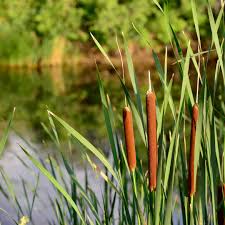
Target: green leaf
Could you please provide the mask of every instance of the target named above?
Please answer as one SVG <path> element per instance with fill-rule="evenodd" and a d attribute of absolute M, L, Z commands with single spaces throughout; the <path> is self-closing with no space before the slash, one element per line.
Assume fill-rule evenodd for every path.
<path fill-rule="evenodd" d="M 175 175 L 175 171 L 177 162 L 177 158 L 179 146 L 179 136 L 180 135 L 176 136 L 176 145 L 174 155 L 174 159 L 171 172 L 170 173 L 170 177 L 168 190 L 166 203 L 165 214 L 164 221 L 164 225 L 169 225 L 171 224 L 172 212 L 172 204 L 173 190 Z"/>
<path fill-rule="evenodd" d="M 9 121 L 8 119 L 8 124 L 6 128 L 3 133 L 3 135 L 0 142 L 0 157 L 2 156 L 6 142 L 8 137 L 9 131 L 11 126 L 15 111 L 15 107 L 13 111 L 13 112 L 10 116 Z"/>
<path fill-rule="evenodd" d="M 153 1 L 160 10 L 163 14 L 164 12 L 162 8 L 157 0 L 153 0 Z"/>
<path fill-rule="evenodd" d="M 117 177 L 115 172 L 110 164 L 104 155 L 93 145 L 78 132 L 70 126 L 70 125 L 60 118 L 53 113 L 49 111 L 48 112 L 67 130 L 68 134 L 69 133 L 79 142 L 85 147 L 93 153 L 103 164 L 109 171 L 114 177 L 117 181 Z"/>
<path fill-rule="evenodd" d="M 99 72 L 97 67 L 97 75 L 99 88 L 101 99 L 104 116 L 105 120 L 105 124 L 107 129 L 108 136 L 110 143 L 114 159 L 114 163 L 115 163 L 117 169 L 118 169 L 118 165 L 117 150 L 115 141 L 114 136 L 113 122 L 110 114 L 109 107 L 107 103 L 107 99 L 106 98 L 104 89 L 101 78 L 100 77 Z"/>
<path fill-rule="evenodd" d="M 128 68 L 129 74 L 133 88 L 136 99 L 136 102 L 137 106 L 140 116 L 143 128 L 144 130 L 144 117 L 143 108 L 142 104 L 141 97 L 139 89 L 137 82 L 136 74 L 135 73 L 132 58 L 128 48 L 128 45 L 125 37 L 123 34 L 125 50 L 126 57 Z"/>
<path fill-rule="evenodd" d="M 210 26 L 211 28 L 213 41 L 215 45 L 219 60 L 222 73 L 224 85 L 225 85 L 225 76 L 224 65 L 222 51 L 219 41 L 218 33 L 217 32 L 217 28 L 210 5 L 208 5 L 208 11 Z"/>
<path fill-rule="evenodd" d="M 114 65 L 103 48 L 97 40 L 93 35 L 94 34 L 90 33 L 91 36 L 97 46 L 102 53 L 106 59 L 110 64 L 116 72 L 117 72 L 117 71 Z"/>
<path fill-rule="evenodd" d="M 200 34 L 198 20 L 196 5 L 195 0 L 191 0 L 191 5 L 193 17 L 195 28 L 198 40 L 199 47 L 200 45 L 201 47 L 201 43 Z"/>
<path fill-rule="evenodd" d="M 77 206 L 74 202 L 71 197 L 68 193 L 58 182 L 51 174 L 50 172 L 43 167 L 43 165 L 30 154 L 29 153 L 24 147 L 20 146 L 21 148 L 28 157 L 36 167 L 40 170 L 42 174 L 46 176 L 46 177 L 54 186 L 65 198 L 71 205 L 76 212 L 79 217 L 84 224 L 85 222 L 85 220 L 81 214 L 81 213 Z"/>

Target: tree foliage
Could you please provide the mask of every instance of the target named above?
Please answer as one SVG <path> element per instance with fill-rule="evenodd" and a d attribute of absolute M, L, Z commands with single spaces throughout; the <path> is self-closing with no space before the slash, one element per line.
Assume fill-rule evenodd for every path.
<path fill-rule="evenodd" d="M 140 40 L 137 33 L 133 27 L 132 22 L 143 33 L 147 36 L 154 45 L 160 42 L 167 43 L 169 40 L 169 30 L 167 20 L 171 22 L 175 31 L 180 31 L 184 30 L 190 32 L 194 29 L 190 1 L 181 0 L 159 1 L 162 8 L 166 9 L 168 13 L 167 16 L 163 15 L 153 1 L 143 0 L 54 0 L 0 0 L 0 42 L 6 44 L 0 46 L 0 58 L 18 58 L 26 56 L 30 56 L 35 48 L 39 49 L 52 41 L 56 38 L 63 37 L 70 43 L 74 41 L 85 42 L 90 40 L 89 32 L 93 32 L 99 41 L 110 49 L 115 47 L 113 37 L 117 34 L 124 33 L 129 40 Z M 199 23 L 202 29 L 202 35 L 207 35 L 208 24 L 207 23 L 205 10 L 207 5 L 205 0 L 196 1 L 198 9 Z M 214 4 L 215 0 L 210 2 Z"/>

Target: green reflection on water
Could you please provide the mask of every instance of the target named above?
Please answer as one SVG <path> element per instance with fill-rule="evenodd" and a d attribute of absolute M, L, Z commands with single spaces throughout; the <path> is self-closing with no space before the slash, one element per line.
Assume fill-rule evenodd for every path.
<path fill-rule="evenodd" d="M 4 126 L 4 122 L 8 115 L 12 110 L 15 105 L 17 108 L 14 121 L 14 129 L 23 135 L 27 133 L 39 140 L 48 138 L 46 134 L 41 126 L 41 122 L 48 124 L 48 119 L 46 111 L 47 107 L 61 117 L 85 136 L 99 145 L 105 142 L 107 137 L 99 94 L 96 75 L 95 71 L 86 70 L 79 71 L 79 69 L 69 68 L 53 67 L 41 71 L 25 70 L 0 70 L 0 112 L 1 126 Z M 103 80 L 106 92 L 109 94 L 115 111 L 118 129 L 122 129 L 122 119 L 121 114 L 124 103 L 124 96 L 118 80 L 114 75 L 104 71 L 101 75 Z M 153 85 L 157 95 L 157 103 L 159 107 L 164 96 L 162 86 L 157 78 L 156 73 L 152 72 Z M 147 75 L 139 76 L 138 79 L 144 104 L 145 101 L 145 94 L 148 87 Z M 180 81 L 175 79 L 172 90 L 172 94 L 176 106 L 179 102 L 180 92 Z M 169 111 L 166 115 L 166 122 L 165 126 L 167 131 L 173 127 L 172 115 Z M 61 127 L 58 127 L 62 138 L 66 136 Z M 137 136 L 136 143 L 141 148 L 141 141 Z M 193 78 L 192 84 L 194 90 L 196 82 Z M 131 89 L 131 84 L 127 82 L 128 87 Z"/>
<path fill-rule="evenodd" d="M 47 107 L 52 111 L 63 118 L 82 133 L 86 135 L 102 137 L 104 134 L 104 120 L 103 115 L 101 112 L 101 105 L 95 72 L 77 72 L 73 69 L 63 69 L 60 67 L 52 67 L 54 68 L 43 70 L 41 73 L 36 71 L 14 70 L 9 71 L 5 70 L 0 70 L 0 111 L 1 125 L 4 126 L 4 121 L 15 105 L 16 109 L 16 113 L 14 121 L 14 128 L 22 133 L 33 129 L 36 137 L 41 138 L 46 137 L 41 126 L 40 122 L 48 123 L 47 113 L 46 111 Z M 112 76 L 105 74 L 106 80 L 106 86 L 109 93 L 113 93 L 113 100 L 119 103 L 120 95 L 122 95 L 118 82 L 114 81 Z"/>

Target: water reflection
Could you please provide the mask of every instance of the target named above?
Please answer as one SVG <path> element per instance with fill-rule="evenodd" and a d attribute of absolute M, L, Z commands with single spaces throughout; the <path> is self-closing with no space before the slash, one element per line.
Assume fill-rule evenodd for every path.
<path fill-rule="evenodd" d="M 51 170 L 50 165 L 48 160 L 49 154 L 56 159 L 57 159 L 56 149 L 46 148 L 42 145 L 33 143 L 29 141 L 26 141 L 14 133 L 10 133 L 9 139 L 7 147 L 2 159 L 0 161 L 0 169 L 1 173 L 0 178 L 0 186 L 7 190 L 8 200 L 0 191 L 0 208 L 5 209 L 10 216 L 18 221 L 24 215 L 32 219 L 32 224 L 37 225 L 42 224 L 57 223 L 55 213 L 53 209 L 54 207 L 53 203 L 54 199 L 59 197 L 56 191 L 47 179 L 32 163 L 21 149 L 18 143 L 32 153 L 32 155 L 40 160 L 44 163 L 48 170 Z M 101 193 L 103 193 L 103 180 L 94 173 L 90 167 L 88 167 L 87 172 L 89 179 L 89 187 L 99 193 L 97 196 L 101 199 Z M 75 174 L 81 185 L 84 186 L 85 182 L 85 172 L 82 158 L 76 155 L 76 161 L 71 162 L 74 167 Z M 15 224 L 9 217 L 0 210 L 0 223 L 6 225 L 11 225 Z M 64 167 L 62 162 L 58 159 L 58 166 L 62 172 L 64 177 L 64 181 L 69 184 L 69 178 L 65 168 Z M 36 196 L 33 207 L 32 214 L 30 214 L 29 205 L 31 206 L 33 199 L 34 191 L 37 187 Z M 12 184 L 10 191 L 7 185 L 2 176 L 6 177 L 8 183 Z M 63 182 L 57 175 L 57 178 L 64 187 Z M 27 202 L 26 195 L 27 194 L 29 203 Z M 15 193 L 16 199 L 13 197 Z M 99 184 L 96 187 L 96 182 Z M 10 193 L 14 193 L 11 196 Z"/>
<path fill-rule="evenodd" d="M 0 102 L 1 106 L 0 113 L 0 118 L 6 119 L 8 114 L 11 112 L 14 106 L 17 108 L 14 123 L 15 128 L 23 131 L 27 128 L 35 131 L 34 133 L 43 137 L 44 133 L 41 133 L 42 129 L 40 123 L 48 120 L 46 111 L 47 107 L 60 116 L 62 116 L 73 126 L 75 125 L 82 132 L 91 133 L 93 129 L 97 127 L 99 128 L 97 132 L 100 136 L 103 123 L 103 118 L 101 112 L 101 107 L 95 73 L 83 73 L 75 72 L 71 69 L 63 69 L 60 67 L 54 67 L 49 70 L 43 70 L 39 73 L 35 71 L 1 71 L 0 87 L 1 91 L 0 96 Z M 112 82 L 108 87 L 108 91 L 115 89 L 118 89 L 114 92 L 119 92 L 119 86 Z"/>
<path fill-rule="evenodd" d="M 4 123 L 15 106 L 17 108 L 13 124 L 15 130 L 22 134 L 27 134 L 36 141 L 40 141 L 49 139 L 42 127 L 41 123 L 49 124 L 47 113 L 47 108 L 61 117 L 85 136 L 100 145 L 102 141 L 105 142 L 105 138 L 107 138 L 99 93 L 96 71 L 92 71 L 78 68 L 65 68 L 57 67 L 43 68 L 39 71 L 31 70 L 6 70 L 0 69 L 0 124 L 1 128 L 5 125 Z M 104 83 L 105 91 L 110 97 L 115 113 L 116 126 L 121 130 L 121 114 L 124 103 L 124 95 L 117 77 L 108 71 L 102 71 L 101 76 Z M 164 90 L 158 78 L 158 74 L 152 70 L 152 85 L 157 95 L 157 103 L 160 107 L 164 97 Z M 179 75 L 175 75 L 172 90 L 172 95 L 176 107 L 179 103 L 181 79 L 179 79 Z M 148 87 L 147 75 L 139 74 L 138 81 L 143 102 L 145 102 L 145 94 Z M 171 129 L 173 125 L 173 121 L 171 113 L 167 111 L 165 125 L 167 130 Z M 190 72 L 191 83 L 195 97 L 196 79 L 196 72 Z M 215 103 L 219 102 L 217 111 L 220 111 L 221 94 L 223 91 L 218 86 Z M 213 74 L 209 76 L 209 86 L 213 93 L 214 79 Z M 61 127 L 57 127 L 62 139 L 68 135 L 65 132 Z M 126 83 L 129 89 L 133 89 L 127 76 Z M 171 76 L 170 71 L 168 73 L 168 80 Z M 220 86 L 220 80 L 217 85 Z M 137 139 L 138 143 L 142 141 Z"/>
<path fill-rule="evenodd" d="M 35 71 L 26 71 L 22 70 L 14 71 L 0 71 L 0 103 L 1 105 L 0 110 L 1 126 L 5 125 L 5 120 L 15 105 L 17 109 L 15 116 L 13 129 L 18 132 L 23 136 L 27 136 L 29 140 L 36 140 L 35 143 L 39 143 L 43 140 L 49 139 L 41 126 L 41 122 L 49 123 L 46 109 L 48 108 L 64 119 L 73 127 L 74 127 L 96 145 L 107 151 L 109 150 L 106 132 L 95 71 L 81 71 L 69 68 L 54 67 L 50 69 L 43 69 L 39 72 Z M 0 161 L 0 165 L 7 173 L 16 189 L 19 200 L 24 207 L 27 205 L 25 201 L 21 182 L 24 178 L 26 183 L 30 188 L 30 195 L 35 184 L 35 178 L 39 172 L 27 159 L 26 162 L 31 169 L 27 170 L 17 156 L 24 158 L 24 155 L 20 149 L 18 143 L 26 145 L 26 143 L 16 135 L 12 134 L 9 139 L 9 143 L 4 156 Z M 48 219 L 52 220 L 54 218 L 50 201 L 46 201 L 50 195 L 54 198 L 54 190 L 47 180 L 41 176 L 40 185 L 38 188 L 39 198 L 34 209 L 34 221 L 38 221 L 38 224 L 47 224 Z M 108 72 L 104 72 L 102 75 L 106 92 L 109 94 L 114 108 L 118 128 L 121 129 L 121 114 L 124 103 L 124 96 L 117 78 Z M 42 145 L 35 144 L 35 149 L 40 149 L 32 152 L 37 156 L 45 160 L 48 153 L 55 154 L 55 149 L 46 148 Z M 156 73 L 153 72 L 153 85 L 157 95 L 157 104 L 160 105 L 164 95 L 162 88 L 158 79 L 155 79 Z M 77 155 L 74 153 L 73 163 L 75 163 L 77 176 L 81 183 L 84 182 L 84 170 L 78 166 L 79 162 Z M 172 93 L 175 105 L 178 103 L 180 95 L 180 81 L 176 80 L 173 85 Z M 139 79 L 141 95 L 144 103 L 145 94 L 148 85 L 147 76 L 140 76 Z M 0 197 L 1 207 L 7 210 L 10 214 L 15 216 L 17 213 L 11 206 L 10 202 L 7 202 L 5 198 Z M 166 114 L 166 129 L 170 129 L 173 125 L 171 113 Z M 60 139 L 64 140 L 67 135 L 61 127 L 57 126 L 60 134 Z M 0 214 L 0 221 L 7 225 L 11 224 L 6 217 Z M 136 143 L 138 147 L 146 152 L 142 145 L 140 139 L 136 138 Z M 93 183 L 96 187 L 96 176 L 89 176 L 94 179 Z M 193 79 L 192 85 L 195 89 L 195 80 Z M 128 88 L 131 88 L 130 82 L 127 82 Z M 73 153 L 77 152 L 74 146 Z M 146 159 L 145 153 L 141 156 Z M 208 84 L 213 88 L 213 83 Z M 100 189 L 102 185 L 97 185 Z M 40 214 L 45 215 L 40 218 Z"/>

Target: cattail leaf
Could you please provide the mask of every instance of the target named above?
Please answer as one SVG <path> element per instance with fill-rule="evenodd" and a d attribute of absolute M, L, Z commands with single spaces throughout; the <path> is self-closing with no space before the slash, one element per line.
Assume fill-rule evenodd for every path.
<path fill-rule="evenodd" d="M 223 149 L 222 153 L 223 151 L 222 158 L 223 172 L 223 178 L 222 176 L 223 180 L 222 180 L 224 184 L 225 182 L 225 136 L 224 134 L 223 147 Z M 223 131 L 225 135 L 225 128 L 223 128 Z"/>
<path fill-rule="evenodd" d="M 95 43 L 104 56 L 116 72 L 117 76 L 119 79 L 124 92 L 133 112 L 138 129 L 142 139 L 145 145 L 147 144 L 146 140 L 146 136 L 144 127 L 144 123 L 143 119 L 144 115 L 143 113 L 139 114 L 137 109 L 136 108 L 135 104 L 131 101 L 131 98 L 126 86 L 125 85 L 123 81 L 115 67 L 110 59 L 103 48 L 94 36 L 91 34 L 92 37 Z M 139 110 L 140 108 L 140 102 L 139 104 Z M 141 109 L 139 112 L 143 112 Z"/>
<path fill-rule="evenodd" d="M 210 97 L 206 103 L 206 97 L 205 99 L 205 106 L 204 111 L 206 112 L 204 122 L 206 119 L 206 124 L 204 128 L 206 131 L 205 135 L 206 135 L 205 141 L 206 145 L 207 162 L 208 168 L 209 181 L 210 187 L 210 191 L 212 206 L 212 211 L 213 223 L 216 224 L 217 222 L 216 218 L 217 216 L 216 208 L 215 191 L 217 188 L 215 184 L 218 174 L 218 169 L 215 157 L 216 157 L 216 153 L 214 135 L 213 130 L 214 132 L 213 125 L 213 115 L 213 110 Z M 207 92 L 206 81 L 204 87 L 205 91 L 205 96 L 207 96 Z"/>
<path fill-rule="evenodd" d="M 178 130 L 182 113 L 184 102 L 185 92 L 187 84 L 189 80 L 188 72 L 190 60 L 190 44 L 189 44 L 186 57 L 185 60 L 184 70 L 184 74 L 182 84 L 180 99 L 179 111 L 178 112 L 178 117 L 176 121 L 170 142 L 170 145 L 167 157 L 164 180 L 164 188 L 166 191 L 168 182 L 170 172 L 172 156 L 175 140 Z"/>
<path fill-rule="evenodd" d="M 157 0 L 153 0 L 153 1 L 158 8 L 159 8 L 162 13 L 164 13 L 164 12 L 161 6 Z"/>
<path fill-rule="evenodd" d="M 174 31 L 171 25 L 170 26 L 175 42 L 178 53 L 180 57 L 181 62 L 181 66 L 179 67 L 180 71 L 180 77 L 183 81 L 185 76 L 186 78 L 184 83 L 185 85 L 185 89 L 187 88 L 188 93 L 189 97 L 190 100 L 192 105 L 194 104 L 194 100 L 192 91 L 190 81 L 185 75 L 187 75 L 189 70 L 189 66 L 191 54 L 191 50 L 190 41 L 188 43 L 186 57 L 184 58 L 181 47 L 180 46 L 178 39 L 175 32 Z M 183 88 L 183 83 L 182 86 Z M 179 61 L 178 59 L 177 61 Z"/>
<path fill-rule="evenodd" d="M 159 116 L 157 116 L 157 140 L 159 136 L 162 129 L 162 124 L 165 113 L 167 109 L 168 103 L 171 99 L 171 103 L 170 105 L 172 109 L 172 106 L 174 111 L 175 108 L 174 103 L 172 98 L 171 96 L 171 92 L 173 80 L 173 78 L 171 78 L 171 79 L 168 86 L 166 87 L 168 87 L 165 91 L 163 104 L 161 110 L 159 114 Z M 174 120 L 175 118 L 175 113 L 174 115 Z"/>
<path fill-rule="evenodd" d="M 110 164 L 104 155 L 93 145 L 78 132 L 74 129 L 67 123 L 59 117 L 57 116 L 53 113 L 49 111 L 48 112 L 67 130 L 68 134 L 69 133 L 85 147 L 93 153 L 103 164 L 109 171 L 114 177 L 117 181 L 117 176 L 115 172 Z"/>
<path fill-rule="evenodd" d="M 24 147 L 20 146 L 23 151 L 36 167 L 40 170 L 42 174 L 46 176 L 46 177 L 54 186 L 65 198 L 71 205 L 76 212 L 79 217 L 84 224 L 85 222 L 85 220 L 82 215 L 76 204 L 74 202 L 71 197 L 68 193 L 58 182 L 51 174 L 48 170 L 44 168 L 42 164 L 31 155 Z"/>
<path fill-rule="evenodd" d="M 171 164 L 172 160 L 173 152 L 175 142 L 176 134 L 177 136 L 178 122 L 180 121 L 177 121 L 176 124 L 175 128 L 174 128 L 170 142 L 169 148 L 167 156 L 165 171 L 164 180 L 164 189 L 167 190 L 167 188 L 169 177 L 170 172 L 171 168 Z"/>
<path fill-rule="evenodd" d="M 19 225 L 19 223 L 17 223 L 17 222 L 7 211 L 2 208 L 0 208 L 0 212 L 3 212 L 14 224 Z"/>
<path fill-rule="evenodd" d="M 158 57 L 154 50 L 152 50 L 153 57 L 157 71 L 159 75 L 160 80 L 164 86 L 165 83 L 165 75 L 162 67 Z"/>
<path fill-rule="evenodd" d="M 215 183 L 212 169 L 211 160 L 209 149 L 210 147 L 208 146 L 210 146 L 208 143 L 207 148 L 207 161 L 208 171 L 210 186 L 210 191 L 212 204 L 212 208 L 213 222 L 215 224 L 217 224 L 216 219 L 216 209 L 215 194 L 214 185 Z"/>
<path fill-rule="evenodd" d="M 213 148 L 215 151 L 216 158 L 218 171 L 219 172 L 219 176 L 221 183 L 223 179 L 222 178 L 222 173 L 221 169 L 220 156 L 218 142 L 218 138 L 217 133 L 216 126 L 214 118 L 214 117 L 213 115 L 212 127 L 212 131 L 211 129 L 212 135 L 212 144 L 214 145 Z"/>
<path fill-rule="evenodd" d="M 155 213 L 154 211 L 155 221 L 154 219 L 155 223 L 153 224 L 158 225 L 160 222 L 160 211 L 162 203 L 161 204 L 162 195 L 161 184 L 162 176 L 162 172 L 163 154 L 163 130 L 162 128 L 162 132 L 159 139 L 159 146 L 158 150 L 159 154 L 159 162 L 157 174 L 157 185 L 156 189 L 155 206 Z"/>
<path fill-rule="evenodd" d="M 103 111 L 104 115 L 105 123 L 107 130 L 108 136 L 112 151 L 115 165 L 116 165 L 117 170 L 118 168 L 117 150 L 114 136 L 114 132 L 112 119 L 109 113 L 110 113 L 108 106 L 106 97 L 104 89 L 101 78 L 100 77 L 99 72 L 97 67 L 97 74 L 99 89 L 102 103 Z"/>
<path fill-rule="evenodd" d="M 9 133 L 10 128 L 12 123 L 15 111 L 15 107 L 12 113 L 9 118 L 7 126 L 3 133 L 3 135 L 0 141 L 0 159 L 2 155 L 5 147 L 5 143 L 6 144 Z"/>
<path fill-rule="evenodd" d="M 179 114 L 177 115 L 180 115 L 182 106 L 183 106 L 183 103 L 185 95 L 186 89 L 189 83 L 190 86 L 190 82 L 188 74 L 190 62 L 190 55 L 191 51 L 190 50 L 191 48 L 190 43 L 189 41 L 187 52 L 185 59 L 183 74 L 183 78 L 182 83 L 180 99 Z M 194 102 L 193 94 L 191 94 L 189 96 L 192 104 L 193 106 Z M 192 91 L 190 92 L 192 93 Z"/>
<path fill-rule="evenodd" d="M 2 177 L 2 182 L 3 180 L 7 188 L 7 193 L 10 198 L 11 199 L 12 199 L 15 204 L 17 197 L 16 198 L 15 188 L 12 182 L 6 173 L 4 173 L 3 169 L 0 168 L 1 175 Z"/>
<path fill-rule="evenodd" d="M 113 183 L 109 178 L 101 169 L 97 168 L 97 166 L 91 159 L 88 155 L 89 154 L 85 154 L 87 160 L 95 172 L 99 174 L 97 175 L 100 175 L 105 181 L 106 182 L 116 191 L 119 196 L 121 195 L 119 191 Z"/>
<path fill-rule="evenodd" d="M 58 145 L 57 141 L 56 141 L 54 136 L 46 125 L 42 122 L 41 121 L 41 125 L 44 130 L 46 133 L 50 138 L 57 147 Z"/>
<path fill-rule="evenodd" d="M 164 59 L 165 57 L 164 64 L 164 71 L 165 83 L 167 83 L 167 72 L 168 58 L 168 54 L 167 45 L 165 48 L 165 54 Z"/>
<path fill-rule="evenodd" d="M 136 99 L 137 108 L 140 115 L 141 120 L 143 128 L 143 129 L 145 128 L 144 121 L 144 115 L 142 101 L 141 102 L 141 97 L 139 89 L 137 82 L 136 73 L 135 75 L 134 67 L 131 55 L 129 51 L 127 42 L 125 36 L 123 35 L 125 50 L 126 57 L 127 63 L 129 74 L 131 81 L 134 92 Z"/>
<path fill-rule="evenodd" d="M 153 56 L 155 63 L 157 71 L 159 75 L 160 80 L 164 88 L 165 94 L 166 92 L 165 97 L 169 98 L 169 103 L 172 114 L 175 119 L 175 109 L 172 97 L 170 93 L 170 90 L 168 89 L 172 88 L 168 86 L 170 85 L 167 85 L 166 79 L 167 75 L 166 77 L 166 71 L 163 71 L 163 69 L 160 62 L 158 57 L 156 53 L 153 50 Z M 166 54 L 165 63 L 166 64 L 167 59 L 167 55 Z"/>
<path fill-rule="evenodd" d="M 200 57 L 200 56 L 209 52 L 210 52 L 210 50 L 198 52 L 199 53 L 194 53 L 191 47 L 190 50 L 190 56 L 194 65 L 195 69 L 197 73 L 198 79 L 200 79 L 201 82 L 202 80 L 200 70 L 200 68 L 197 62 L 196 57 Z M 188 47 L 189 41 L 189 40 L 187 36 L 185 35 L 186 40 L 187 44 Z"/>
<path fill-rule="evenodd" d="M 182 185 L 182 182 L 180 182 L 179 183 L 179 189 L 181 205 L 181 210 L 182 214 L 183 222 L 184 225 L 188 225 L 188 203 L 187 199 L 185 195 L 186 193 L 185 194 L 184 189 Z M 183 177 L 182 181 L 185 179 L 186 181 L 186 177 L 187 176 Z"/>
<path fill-rule="evenodd" d="M 215 30 L 218 31 L 219 28 L 221 24 L 221 21 L 224 15 L 224 6 L 225 6 L 223 3 L 221 7 L 221 8 L 217 17 L 216 22 Z"/>
<path fill-rule="evenodd" d="M 80 183 L 77 179 L 75 175 L 73 170 L 68 163 L 68 162 L 63 155 L 62 153 L 62 155 L 63 161 L 66 169 L 68 173 L 69 174 L 71 179 L 76 185 L 79 189 L 79 192 L 86 201 L 88 204 L 90 208 L 98 223 L 98 224 L 102 224 L 100 223 L 100 219 L 96 210 L 97 208 L 97 207 L 93 205 L 88 196 L 85 190 L 80 184 Z M 99 204 L 99 202 L 94 202 L 96 203 L 95 205 Z"/>
<path fill-rule="evenodd" d="M 125 151 L 123 147 L 122 140 L 120 143 L 120 148 L 122 155 L 126 168 L 127 171 L 129 171 L 129 168 L 126 155 Z"/>
<path fill-rule="evenodd" d="M 178 38 L 171 24 L 170 23 L 170 28 L 172 32 L 172 33 L 175 43 L 179 56 L 181 60 L 181 64 L 185 63 L 183 61 L 184 56 L 183 58 L 183 56 L 182 49 L 179 43 Z M 180 75 L 182 75 L 181 73 Z"/>
<path fill-rule="evenodd" d="M 174 158 L 172 168 L 170 174 L 169 186 L 168 189 L 166 202 L 166 206 L 164 220 L 164 225 L 169 225 L 171 224 L 172 212 L 172 206 L 173 198 L 172 200 L 173 194 L 173 190 L 175 175 L 175 171 L 177 162 L 177 158 L 179 146 L 179 136 L 180 135 L 176 136 L 176 142 L 174 154 Z"/>
<path fill-rule="evenodd" d="M 206 162 L 204 161 L 200 161 L 200 166 L 201 170 L 199 170 L 200 175 L 198 176 L 199 180 L 197 182 L 198 190 L 197 194 L 198 200 L 199 220 L 199 223 L 203 224 L 207 221 L 206 219 L 206 215 L 208 206 L 206 194 L 207 182 L 206 176 L 207 178 L 207 169 Z"/>
<path fill-rule="evenodd" d="M 50 114 L 48 114 L 49 121 L 53 132 L 55 138 L 53 139 L 55 139 L 55 143 L 57 143 L 57 146 L 61 146 L 60 145 L 58 134 L 53 120 Z"/>
<path fill-rule="evenodd" d="M 214 81 L 213 96 L 213 103 L 214 105 L 216 93 L 218 80 L 219 68 L 219 60 L 217 60 L 215 72 Z"/>
<path fill-rule="evenodd" d="M 115 71 L 116 73 L 117 71 L 114 65 L 107 54 L 104 49 L 97 40 L 91 32 L 90 34 L 96 45 L 99 49 L 103 55 L 113 68 Z"/>
<path fill-rule="evenodd" d="M 165 97 L 163 102 L 164 106 L 163 110 L 165 114 L 165 111 L 166 113 L 168 103 L 169 103 L 171 110 L 172 113 L 175 120 L 175 107 L 174 102 L 172 98 L 171 93 L 173 81 L 173 77 L 172 77 L 168 85 L 165 89 L 165 95 L 164 95 Z"/>
<path fill-rule="evenodd" d="M 217 32 L 217 28 L 213 15 L 212 10 L 210 5 L 208 5 L 208 13 L 210 25 L 212 33 L 212 38 L 216 48 L 217 53 L 219 60 L 222 73 L 224 85 L 225 87 L 225 77 L 224 64 L 222 51 L 219 41 L 218 33 Z"/>
<path fill-rule="evenodd" d="M 191 5 L 193 18 L 195 27 L 196 35 L 197 33 L 198 43 L 200 47 L 201 45 L 200 33 L 199 29 L 198 18 L 196 6 L 195 0 L 191 0 Z"/>

